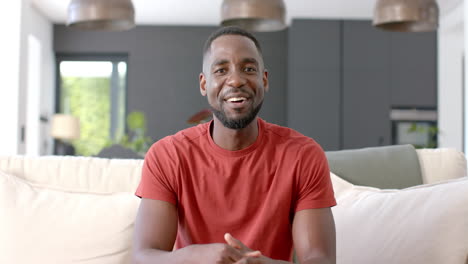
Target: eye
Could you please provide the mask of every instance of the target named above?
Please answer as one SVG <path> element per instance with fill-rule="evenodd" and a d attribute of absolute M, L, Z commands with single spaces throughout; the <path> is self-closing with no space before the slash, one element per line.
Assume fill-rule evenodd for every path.
<path fill-rule="evenodd" d="M 244 70 L 246 72 L 255 72 L 258 70 L 254 67 L 245 67 Z"/>
<path fill-rule="evenodd" d="M 214 73 L 217 74 L 222 74 L 226 72 L 226 69 L 224 68 L 219 68 L 215 70 Z"/>

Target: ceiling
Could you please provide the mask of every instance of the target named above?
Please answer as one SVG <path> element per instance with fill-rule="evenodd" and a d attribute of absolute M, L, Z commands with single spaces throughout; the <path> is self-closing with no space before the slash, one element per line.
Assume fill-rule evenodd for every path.
<path fill-rule="evenodd" d="M 223 0 L 133 0 L 136 13 L 136 23 L 139 25 L 215 25 L 219 24 L 220 18 L 220 8 Z M 293 18 L 314 18 L 337 19 L 371 19 L 376 0 L 285 0 L 287 11 L 287 19 L 288 23 Z M 63 25 L 66 21 L 66 12 L 69 0 L 31 0 L 33 4 L 37 9 L 54 23 Z M 448 13 L 464 0 L 438 0 L 441 16 Z"/>

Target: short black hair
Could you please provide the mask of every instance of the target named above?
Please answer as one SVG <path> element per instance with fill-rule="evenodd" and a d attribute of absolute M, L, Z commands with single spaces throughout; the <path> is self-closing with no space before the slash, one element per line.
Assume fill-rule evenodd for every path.
<path fill-rule="evenodd" d="M 205 55 L 210 48 L 213 41 L 222 36 L 227 35 L 238 35 L 246 37 L 253 41 L 260 55 L 262 55 L 262 52 L 259 41 L 256 39 L 254 35 L 247 31 L 239 27 L 231 26 L 227 26 L 229 27 L 222 27 L 215 31 L 209 36 L 204 45 L 203 51 L 203 55 Z"/>

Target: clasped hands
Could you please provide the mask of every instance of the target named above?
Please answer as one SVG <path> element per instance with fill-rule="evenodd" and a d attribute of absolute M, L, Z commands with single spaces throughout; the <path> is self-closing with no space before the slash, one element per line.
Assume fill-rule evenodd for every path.
<path fill-rule="evenodd" d="M 271 264 L 275 262 L 273 260 L 262 255 L 261 251 L 255 251 L 245 246 L 242 242 L 238 240 L 228 233 L 226 233 L 224 237 L 226 244 L 212 244 L 213 247 L 215 247 L 214 252 L 215 256 L 213 256 L 216 264 Z"/>

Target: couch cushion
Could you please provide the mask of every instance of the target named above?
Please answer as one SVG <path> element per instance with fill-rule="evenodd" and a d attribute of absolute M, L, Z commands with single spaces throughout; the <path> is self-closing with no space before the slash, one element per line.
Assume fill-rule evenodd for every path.
<path fill-rule="evenodd" d="M 104 195 L 58 191 L 32 185 L 26 181 L 15 176 L 0 172 L 0 263 L 15 263 L 20 264 L 43 263 L 56 263 L 117 264 L 130 263 L 130 248 L 134 222 L 139 202 L 138 198 L 131 193 L 119 193 Z"/>
<path fill-rule="evenodd" d="M 332 181 L 333 189 L 336 197 L 337 197 L 343 193 L 355 187 L 354 186 L 354 185 L 341 178 L 332 172 L 330 172 L 330 177 Z"/>
<path fill-rule="evenodd" d="M 444 148 L 438 149 L 417 149 L 418 156 L 421 166 L 423 182 L 426 183 L 433 183 L 456 178 L 467 176 L 467 164 L 465 156 L 463 153 L 454 149 Z"/>
<path fill-rule="evenodd" d="M 331 151 L 325 152 L 328 159 L 331 171 L 345 180 L 354 184 L 382 188 L 404 188 L 418 185 L 423 183 L 422 179 L 420 166 L 417 154 L 413 146 L 409 145 L 398 145 L 394 146 L 375 147 L 351 150 Z"/>
<path fill-rule="evenodd" d="M 425 185 L 399 190 L 383 190 L 370 187 L 345 185 L 337 176 L 332 175 L 333 184 L 341 186 L 341 191 L 335 192 L 338 205 L 332 208 L 336 224 L 337 240 L 337 263 L 343 264 L 408 263 L 441 264 L 464 264 L 467 259 L 468 251 L 468 177 L 430 185 Z"/>
<path fill-rule="evenodd" d="M 38 157 L 16 156 L 0 156 L 0 170 L 24 179 L 36 185 L 65 191 L 86 192 L 100 194 L 105 194 L 117 192 L 129 192 L 134 193 L 138 185 L 141 175 L 143 160 L 113 159 L 86 157 L 60 156 L 46 156 Z"/>

